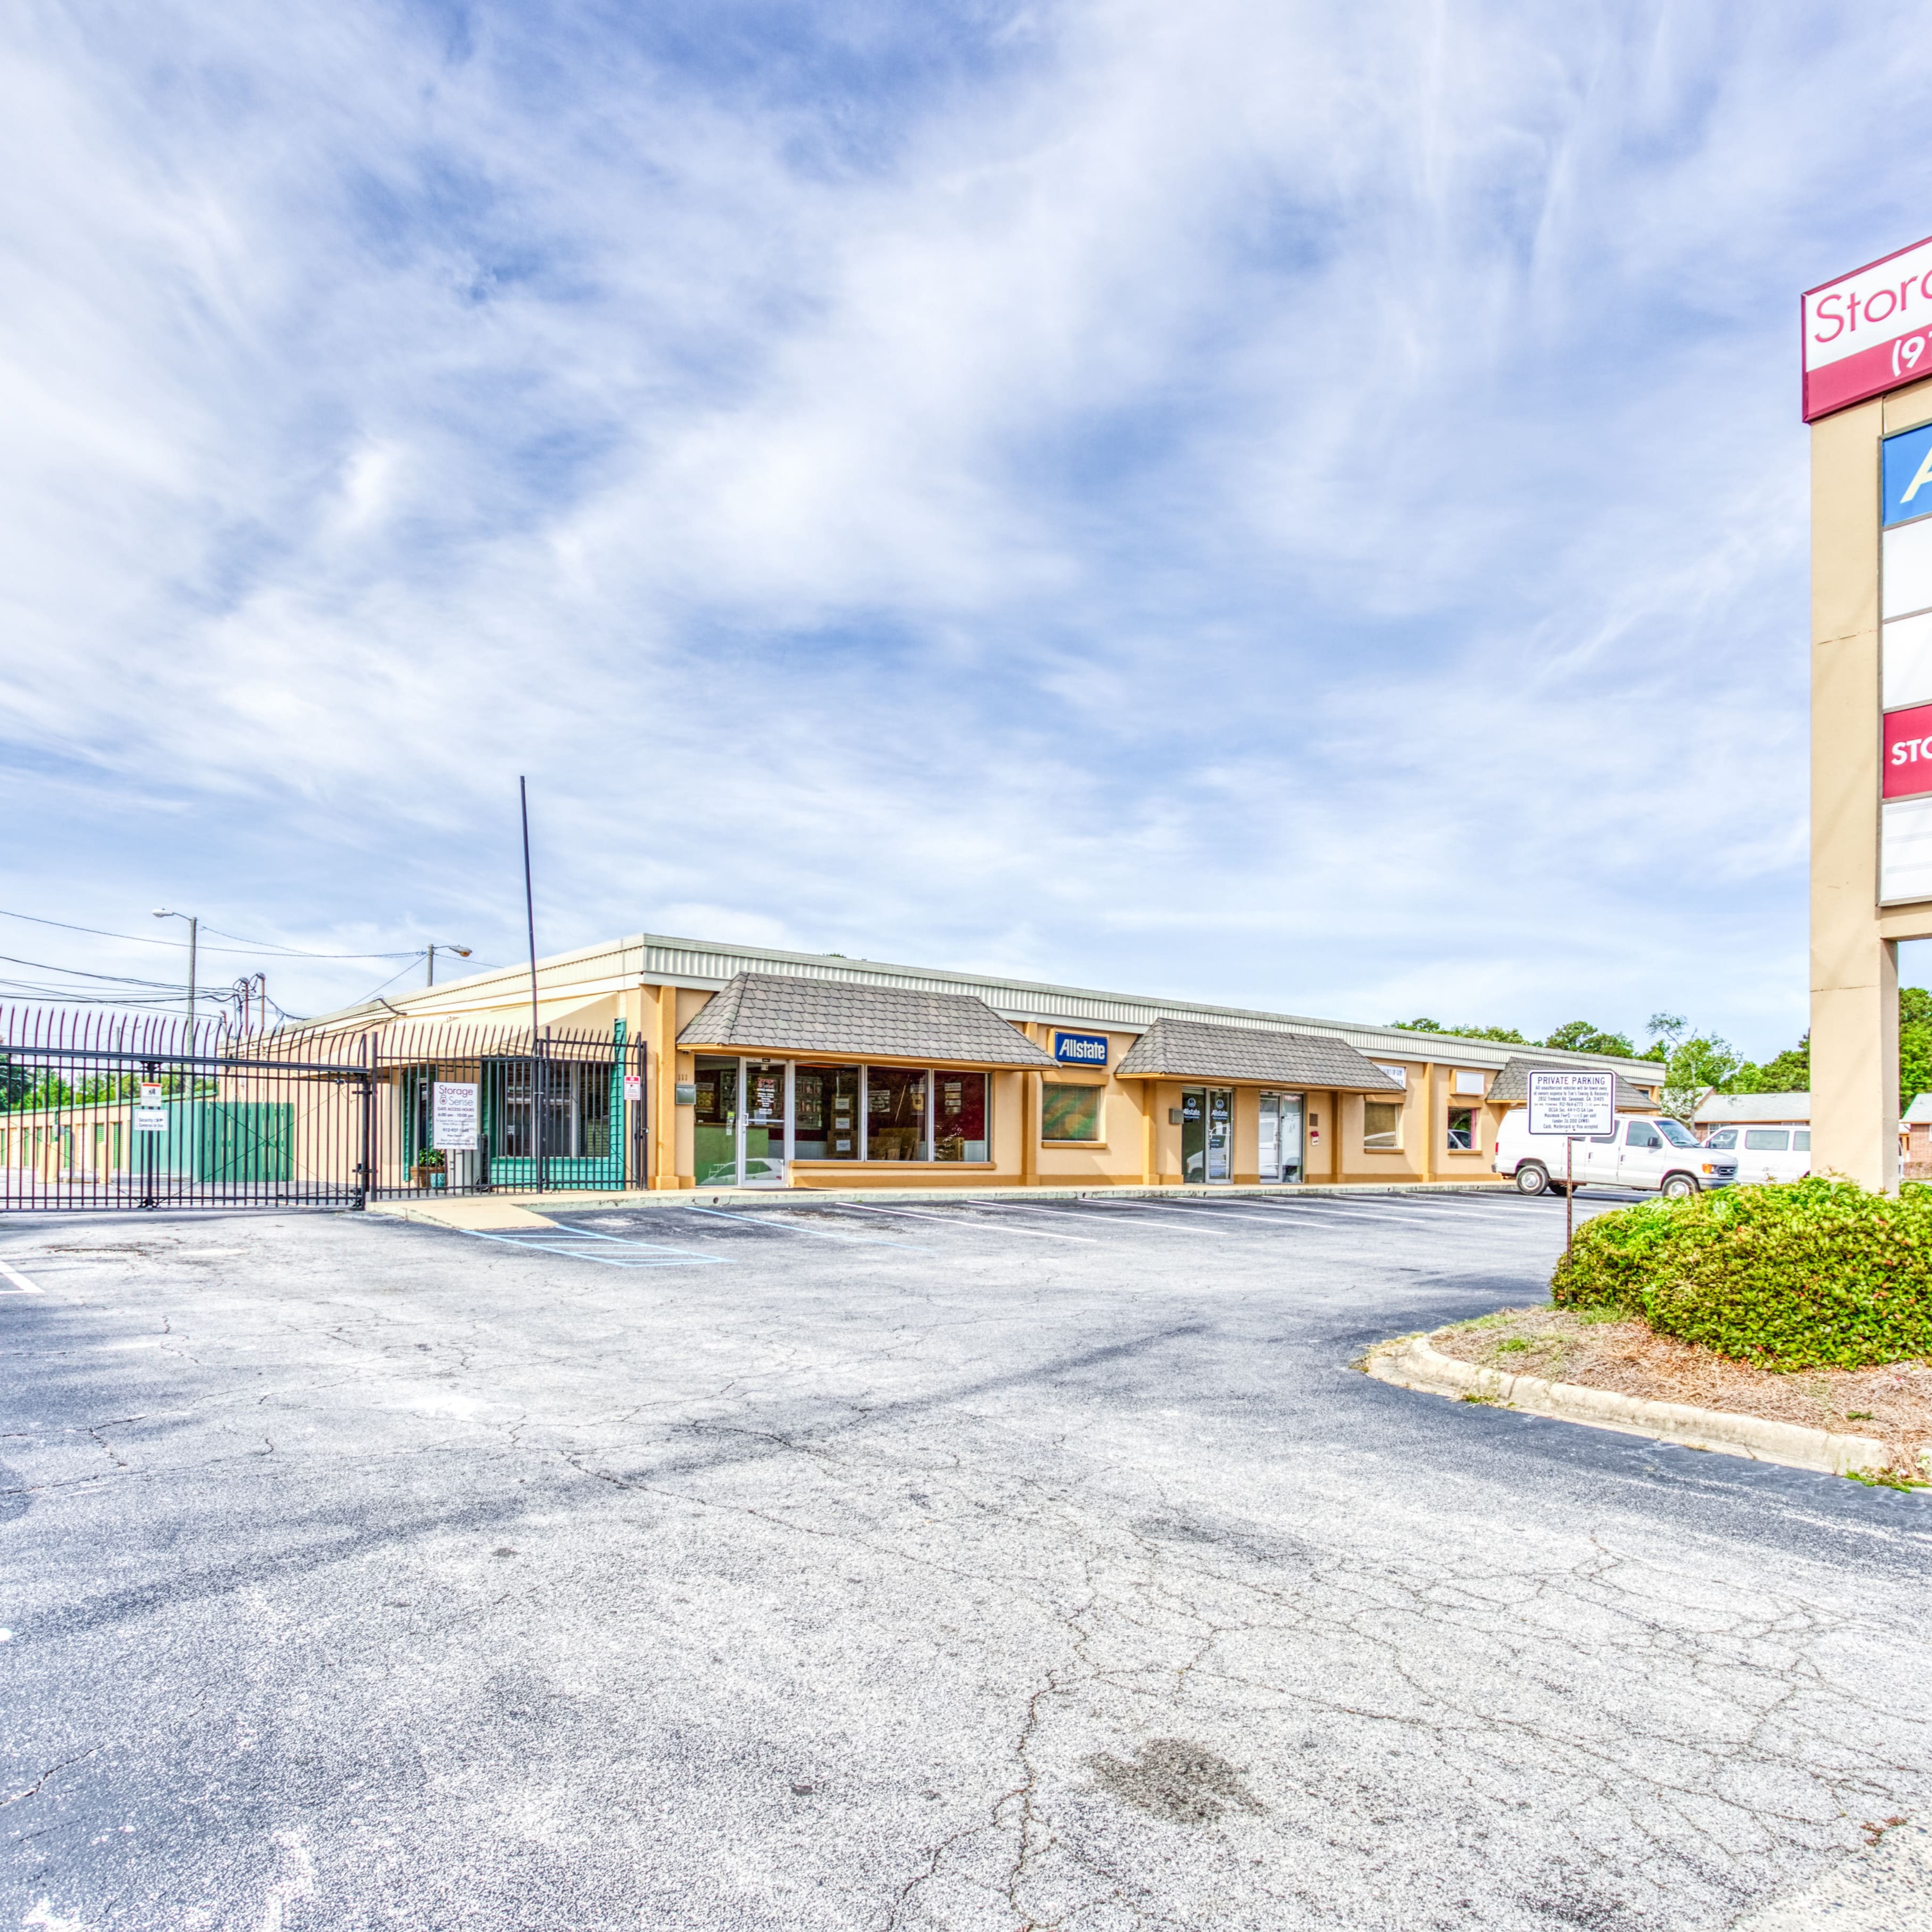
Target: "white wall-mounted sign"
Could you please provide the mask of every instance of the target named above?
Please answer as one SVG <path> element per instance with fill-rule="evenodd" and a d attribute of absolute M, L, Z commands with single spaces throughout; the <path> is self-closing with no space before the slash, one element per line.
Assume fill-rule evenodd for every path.
<path fill-rule="evenodd" d="M 477 1083 L 437 1082 L 432 1084 L 432 1144 L 439 1150 L 448 1151 L 474 1151 L 478 1145 L 478 1088 Z"/>
<path fill-rule="evenodd" d="M 1486 1091 L 1486 1076 L 1481 1070 L 1454 1069 L 1453 1091 L 1458 1095 L 1482 1096 Z"/>
<path fill-rule="evenodd" d="M 1528 1133 L 1578 1138 L 1614 1132 L 1616 1126 L 1616 1077 L 1614 1073 L 1533 1069 L 1529 1074 Z"/>
<path fill-rule="evenodd" d="M 1408 1084 L 1408 1070 L 1406 1066 L 1389 1064 L 1381 1063 L 1373 1063 L 1379 1072 L 1382 1072 L 1406 1090 Z"/>

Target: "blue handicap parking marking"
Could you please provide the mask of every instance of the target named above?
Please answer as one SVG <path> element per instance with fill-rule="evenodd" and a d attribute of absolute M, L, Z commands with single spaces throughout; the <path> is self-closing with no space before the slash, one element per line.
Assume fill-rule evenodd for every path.
<path fill-rule="evenodd" d="M 728 1257 L 587 1230 L 562 1227 L 520 1232 L 470 1229 L 461 1231 L 476 1238 L 500 1241 L 523 1249 L 560 1254 L 608 1266 L 634 1268 L 717 1264 L 727 1262 Z"/>

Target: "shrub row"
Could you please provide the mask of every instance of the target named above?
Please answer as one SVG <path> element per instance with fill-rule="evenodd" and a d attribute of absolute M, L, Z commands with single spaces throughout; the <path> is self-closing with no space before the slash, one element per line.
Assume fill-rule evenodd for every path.
<path fill-rule="evenodd" d="M 1908 1184 L 1897 1197 L 1870 1193 L 1851 1183 L 1815 1177 L 1788 1184 L 1732 1187 L 1680 1201 L 1656 1200 L 1602 1215 L 1582 1228 L 1552 1279 L 1552 1299 L 1562 1307 L 1602 1309 L 1646 1318 L 1657 1330 L 1708 1347 L 1732 1358 L 1782 1371 L 1821 1367 L 1858 1367 L 1932 1357 L 1932 1187 Z"/>

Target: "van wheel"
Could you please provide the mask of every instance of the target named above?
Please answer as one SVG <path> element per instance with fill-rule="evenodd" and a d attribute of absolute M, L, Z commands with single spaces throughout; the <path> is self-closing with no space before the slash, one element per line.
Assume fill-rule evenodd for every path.
<path fill-rule="evenodd" d="M 1538 1196 L 1548 1190 L 1550 1184 L 1547 1172 L 1539 1163 L 1526 1162 L 1516 1172 L 1515 1181 L 1517 1190 L 1527 1196 Z"/>
<path fill-rule="evenodd" d="M 1700 1192 L 1697 1182 L 1688 1175 L 1677 1174 L 1667 1177 L 1660 1191 L 1667 1198 L 1687 1198 Z"/>

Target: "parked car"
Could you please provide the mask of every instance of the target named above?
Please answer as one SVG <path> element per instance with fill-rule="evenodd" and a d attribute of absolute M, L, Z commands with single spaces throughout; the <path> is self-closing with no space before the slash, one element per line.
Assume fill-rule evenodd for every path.
<path fill-rule="evenodd" d="M 1738 1155 L 1708 1148 L 1680 1122 L 1667 1117 L 1621 1117 L 1613 1133 L 1575 1141 L 1570 1156 L 1572 1177 L 1576 1184 L 1612 1185 L 1682 1196 L 1730 1184 L 1738 1178 Z M 1505 1114 L 1498 1131 L 1492 1163 L 1495 1172 L 1514 1178 L 1520 1192 L 1533 1196 L 1564 1185 L 1565 1143 L 1560 1138 L 1529 1135 L 1527 1109 L 1516 1107 Z"/>
<path fill-rule="evenodd" d="M 1794 1180 L 1810 1174 L 1810 1132 L 1808 1127 L 1738 1125 L 1720 1127 L 1711 1132 L 1705 1144 L 1708 1148 L 1736 1154 L 1738 1165 L 1737 1179 L 1740 1184 Z"/>

